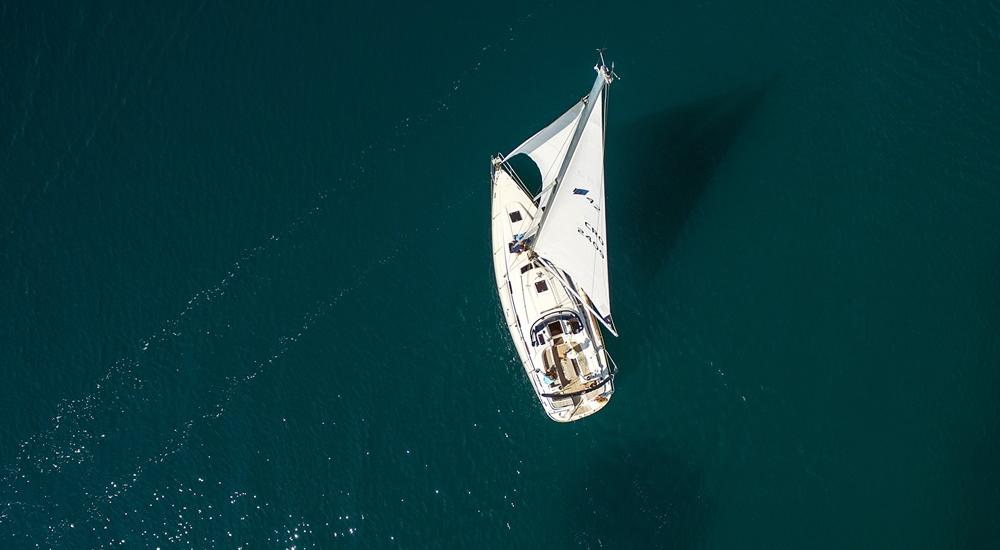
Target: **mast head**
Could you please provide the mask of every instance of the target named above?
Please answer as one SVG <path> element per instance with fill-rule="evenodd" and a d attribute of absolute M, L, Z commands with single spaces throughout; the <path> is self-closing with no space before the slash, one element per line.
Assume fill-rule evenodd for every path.
<path fill-rule="evenodd" d="M 613 80 L 621 78 L 614 72 L 614 64 L 613 61 L 610 68 L 607 67 L 604 57 L 605 48 L 598 48 L 597 51 L 599 55 L 599 63 L 594 67 L 597 72 L 604 77 L 605 80 L 609 85 Z"/>

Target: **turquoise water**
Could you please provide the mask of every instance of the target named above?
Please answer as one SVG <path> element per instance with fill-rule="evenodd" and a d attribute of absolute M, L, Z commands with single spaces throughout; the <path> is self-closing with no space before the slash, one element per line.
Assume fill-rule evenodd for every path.
<path fill-rule="evenodd" d="M 827 1 L 794 7 L 738 3 L 374 6 L 322 4 L 179 2 L 157 8 L 124 1 L 79 5 L 34 1 L 0 8 L 0 397 L 0 547 L 327 548 L 989 548 L 1000 534 L 1000 85 L 1000 7 L 994 2 L 882 2 L 854 8 Z M 621 369 L 615 398 L 600 414 L 569 426 L 548 421 L 538 406 L 502 322 L 489 259 L 489 155 L 508 150 L 587 91 L 601 45 L 622 77 L 611 92 L 607 140 L 608 215 L 613 307 L 622 336 L 609 344 Z"/>

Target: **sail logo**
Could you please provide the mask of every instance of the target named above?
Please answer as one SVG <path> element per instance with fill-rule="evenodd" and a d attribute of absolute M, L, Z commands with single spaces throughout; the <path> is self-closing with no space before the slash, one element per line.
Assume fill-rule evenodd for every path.
<path fill-rule="evenodd" d="M 600 212 L 600 208 L 597 203 L 592 197 L 586 196 L 590 190 L 582 188 L 574 188 L 572 192 L 574 195 L 578 195 L 584 197 L 591 205 L 596 211 Z"/>
<path fill-rule="evenodd" d="M 590 242 L 590 243 L 598 253 L 602 259 L 605 258 L 604 248 L 605 246 L 604 240 L 594 226 L 585 220 L 583 228 L 579 227 L 577 229 L 578 233 Z"/>

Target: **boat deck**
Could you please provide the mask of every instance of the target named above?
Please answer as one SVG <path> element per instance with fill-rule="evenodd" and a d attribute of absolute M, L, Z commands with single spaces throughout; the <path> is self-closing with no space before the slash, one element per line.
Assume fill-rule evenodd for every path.
<path fill-rule="evenodd" d="M 519 236 L 529 229 L 538 210 L 526 191 L 500 166 L 495 166 L 493 181 L 492 242 L 497 289 L 506 323 L 525 372 L 547 416 L 558 422 L 571 422 L 599 411 L 608 401 L 615 388 L 604 355 L 600 332 L 595 319 L 580 308 L 559 277 L 535 259 L 532 252 L 514 246 Z"/>
<path fill-rule="evenodd" d="M 588 388 L 592 378 L 587 360 L 583 353 L 582 345 L 568 343 L 558 338 L 543 352 L 543 366 L 545 375 L 551 379 L 559 381 L 559 392 L 568 393 L 582 391 Z"/>

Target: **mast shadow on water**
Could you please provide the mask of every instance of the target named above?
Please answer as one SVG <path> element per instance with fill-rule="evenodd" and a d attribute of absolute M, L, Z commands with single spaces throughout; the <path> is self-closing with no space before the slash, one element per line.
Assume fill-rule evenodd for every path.
<path fill-rule="evenodd" d="M 624 139 L 621 147 L 624 171 L 620 177 L 630 184 L 621 186 L 623 194 L 621 212 L 628 212 L 631 223 L 617 225 L 625 236 L 624 242 L 636 243 L 630 253 L 635 259 L 639 281 L 644 287 L 650 284 L 669 255 L 684 225 L 727 154 L 743 133 L 751 117 L 777 79 L 772 77 L 763 83 L 655 113 L 626 125 L 622 132 Z"/>

